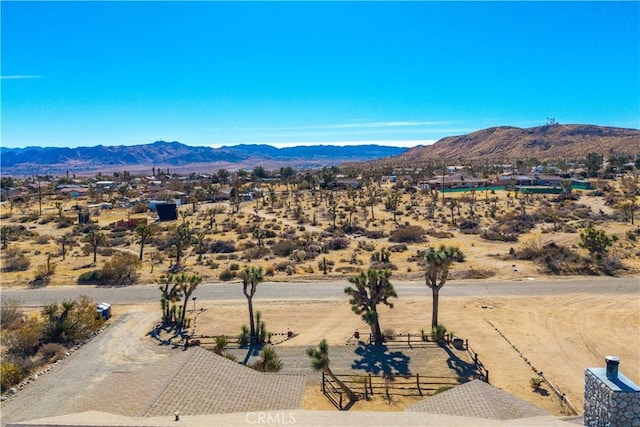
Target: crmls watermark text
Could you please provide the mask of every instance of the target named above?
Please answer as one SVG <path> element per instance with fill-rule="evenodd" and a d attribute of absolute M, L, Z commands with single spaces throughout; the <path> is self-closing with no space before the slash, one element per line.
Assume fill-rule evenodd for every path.
<path fill-rule="evenodd" d="M 291 425 L 296 423 L 295 414 L 296 413 L 290 412 L 279 411 L 281 412 L 253 412 L 247 413 L 245 417 L 245 421 L 249 424 L 256 425 Z"/>
<path fill-rule="evenodd" d="M 245 415 L 245 420 L 248 424 L 255 425 L 291 425 L 296 423 L 295 413 L 291 412 L 285 412 L 281 411 L 279 412 L 250 412 Z"/>

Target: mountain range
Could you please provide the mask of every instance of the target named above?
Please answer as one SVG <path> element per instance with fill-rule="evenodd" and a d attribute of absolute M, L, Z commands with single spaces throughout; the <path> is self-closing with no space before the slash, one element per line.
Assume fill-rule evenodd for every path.
<path fill-rule="evenodd" d="M 349 161 L 361 161 L 398 155 L 407 150 L 406 148 L 371 145 L 349 146 L 331 146 L 325 145 L 278 148 L 267 145 L 239 145 L 227 147 L 215 148 L 200 146 L 190 146 L 177 142 L 158 141 L 150 144 L 127 146 L 102 146 L 70 148 L 46 147 L 8 148 L 0 147 L 0 164 L 3 174 L 21 175 L 42 174 L 56 174 L 68 172 L 81 174 L 100 172 L 106 173 L 125 170 L 132 172 L 149 170 L 153 167 L 170 167 L 173 172 L 187 171 L 191 172 L 216 170 L 222 168 L 230 169 L 251 168 L 260 165 L 267 169 L 273 169 L 285 166 L 300 168 L 307 168 L 342 164 Z"/>
<path fill-rule="evenodd" d="M 415 147 L 411 149 L 376 145 L 342 146 L 319 145 L 278 148 L 267 145 L 240 145 L 217 148 L 198 146 L 190 146 L 177 142 L 160 141 L 149 144 L 130 146 L 102 146 L 70 148 L 41 147 L 11 148 L 0 147 L 0 165 L 3 174 L 16 175 L 76 173 L 85 174 L 100 172 L 107 173 L 125 170 L 144 173 L 154 167 L 170 167 L 173 172 L 198 172 L 213 171 L 223 168 L 231 170 L 261 166 L 268 170 L 289 166 L 300 169 L 311 168 L 349 163 L 370 166 L 414 165 L 434 161 L 461 162 L 480 159 L 493 160 L 511 160 L 537 158 L 541 160 L 562 158 L 569 159 L 583 158 L 592 151 L 607 156 L 611 153 L 622 153 L 634 156 L 640 154 L 640 130 L 634 129 L 578 124 L 563 125 L 553 124 L 539 127 L 523 128 L 506 126 L 494 127 L 459 136 L 446 137 L 431 145 Z"/>

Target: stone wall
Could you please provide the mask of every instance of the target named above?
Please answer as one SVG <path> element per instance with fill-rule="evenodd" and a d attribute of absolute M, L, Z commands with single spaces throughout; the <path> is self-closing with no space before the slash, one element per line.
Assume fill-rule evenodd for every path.
<path fill-rule="evenodd" d="M 627 378 L 620 374 L 614 379 L 607 378 L 605 368 L 588 368 L 585 372 L 585 388 L 584 421 L 585 426 L 602 427 L 620 427 L 625 426 L 640 427 L 640 388 Z"/>

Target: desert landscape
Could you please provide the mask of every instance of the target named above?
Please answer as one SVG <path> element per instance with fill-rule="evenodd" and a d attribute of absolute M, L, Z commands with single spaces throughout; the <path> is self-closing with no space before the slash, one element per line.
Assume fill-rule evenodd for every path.
<path fill-rule="evenodd" d="M 49 193 L 42 201 L 40 216 L 37 203 L 2 203 L 2 227 L 14 227 L 4 242 L 3 267 L 9 257 L 27 256 L 30 267 L 23 271 L 2 271 L 3 304 L 16 292 L 67 289 L 80 296 L 94 289 L 157 288 L 167 274 L 181 273 L 202 278 L 187 304 L 186 321 L 194 323 L 186 334 L 236 336 L 248 322 L 247 301 L 242 293 L 241 274 L 247 267 L 262 267 L 264 283 L 258 285 L 254 303 L 269 331 L 281 335 L 293 330 L 295 336 L 274 346 L 285 360 L 294 360 L 309 377 L 303 409 L 328 409 L 334 407 L 320 392 L 318 373 L 312 372 L 305 351 L 324 338 L 338 355 L 331 369 L 344 375 L 352 371 L 348 358 L 353 356 L 355 330 L 367 337 L 370 328 L 352 310 L 341 290 L 362 268 L 389 269 L 399 297 L 393 301 L 394 307 L 378 309 L 384 334 L 417 334 L 431 327 L 431 290 L 425 284 L 423 250 L 444 245 L 460 248 L 465 259 L 453 263 L 440 300 L 440 320 L 453 335 L 466 339 L 490 374 L 490 383 L 559 416 L 572 414 L 566 403 L 581 413 L 585 367 L 602 366 L 605 354 L 621 357 L 621 371 L 635 382 L 639 380 L 640 314 L 638 229 L 621 205 L 637 185 L 637 175 L 628 175 L 619 180 L 593 181 L 592 190 L 573 190 L 571 195 L 526 194 L 507 189 L 449 192 L 410 190 L 409 182 L 388 179 L 356 189 L 311 190 L 289 184 L 247 183 L 244 188 L 261 189 L 250 201 L 207 202 L 193 198 L 177 208 L 177 220 L 157 223 L 155 212 L 134 212 L 135 203 L 123 204 L 135 190 L 119 193 L 109 208 L 86 199 L 83 211 L 90 213 L 90 224 L 78 224 L 72 209 L 83 201 Z M 114 306 L 115 319 L 127 313 L 145 313 L 145 323 L 118 324 L 119 341 L 111 356 L 118 363 L 141 362 L 155 352 L 153 340 L 145 335 L 162 319 L 159 289 L 156 303 L 125 302 Z M 351 410 L 402 410 L 416 398 L 373 399 L 357 402 Z M 135 281 L 116 275 L 111 284 L 95 274 L 114 260 L 134 266 Z M 605 230 L 605 236 L 614 236 L 598 260 L 584 244 L 585 230 Z M 280 283 L 296 284 L 295 295 L 274 298 L 260 295 Z M 418 364 L 416 368 L 447 374 L 446 357 L 425 356 L 431 365 Z M 236 290 L 221 300 L 199 296 L 199 290 L 228 287 Z M 181 227 L 190 229 L 190 237 L 178 259 L 175 236 Z M 322 289 L 323 283 L 338 290 L 329 296 L 305 295 L 305 287 Z M 130 221 L 143 220 L 152 230 L 142 246 L 139 226 L 127 228 Z M 491 291 L 506 281 L 519 286 L 514 294 Z M 93 232 L 105 234 L 105 239 L 93 248 L 86 236 Z M 543 372 L 542 388 L 532 391 L 531 380 Z M 127 341 L 147 340 L 139 354 Z M 569 291 L 548 290 L 555 283 L 572 285 Z M 38 307 L 23 308 L 29 315 L 38 316 Z M 552 388 L 567 396 L 564 404 Z M 492 232 L 509 241 L 488 238 Z M 510 214 L 516 229 L 507 228 Z M 189 191 L 196 192 L 202 187 L 194 183 Z M 216 252 L 221 247 L 230 247 L 233 251 Z M 115 270 L 128 270 L 120 263 Z M 242 359 L 243 350 L 234 351 Z"/>

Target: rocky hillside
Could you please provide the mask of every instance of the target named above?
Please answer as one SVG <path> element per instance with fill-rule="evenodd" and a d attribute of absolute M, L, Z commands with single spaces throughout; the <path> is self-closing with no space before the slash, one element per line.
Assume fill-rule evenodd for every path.
<path fill-rule="evenodd" d="M 494 127 L 459 136 L 446 137 L 429 146 L 424 146 L 413 148 L 396 157 L 376 161 L 377 164 L 407 164 L 444 159 L 455 161 L 478 159 L 506 160 L 534 158 L 542 159 L 581 158 L 590 152 L 596 152 L 606 156 L 610 153 L 640 154 L 640 130 L 590 125 L 562 125 L 556 124 L 531 128 L 503 127 Z"/>

